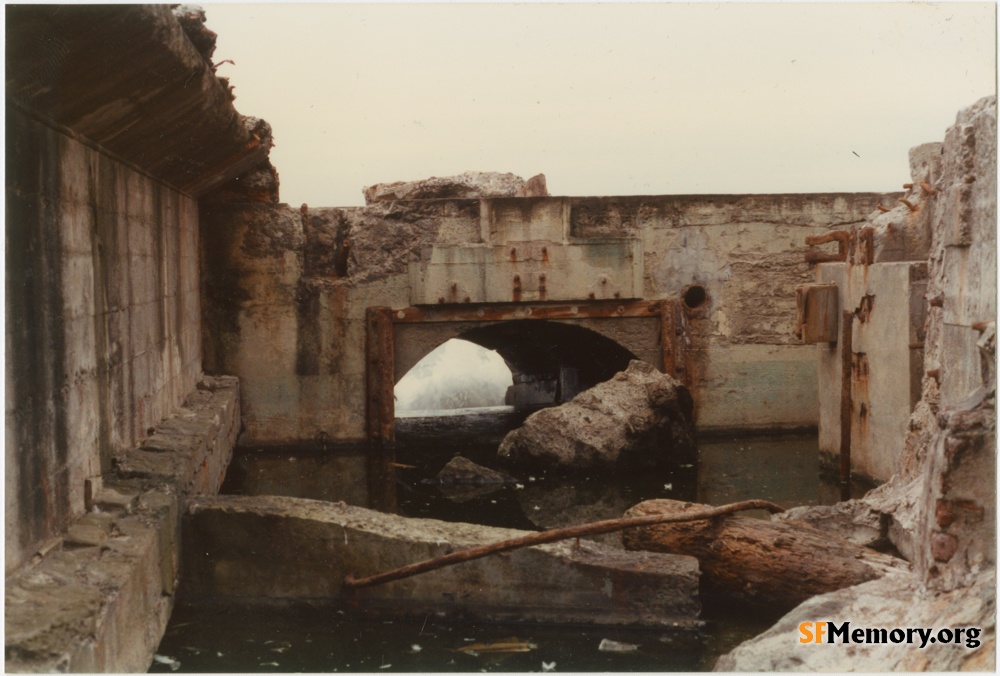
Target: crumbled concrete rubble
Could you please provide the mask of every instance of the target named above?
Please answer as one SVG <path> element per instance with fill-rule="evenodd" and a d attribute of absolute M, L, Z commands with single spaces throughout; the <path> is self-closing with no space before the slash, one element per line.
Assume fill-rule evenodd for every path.
<path fill-rule="evenodd" d="M 508 434 L 500 445 L 498 456 L 504 463 L 523 468 L 548 468 L 572 472 L 581 472 L 611 469 L 639 469 L 691 463 L 696 456 L 692 415 L 692 401 L 686 388 L 671 377 L 661 373 L 648 363 L 633 360 L 626 369 L 609 380 L 581 393 L 565 404 L 541 410 L 530 416 L 521 427 Z"/>
<path fill-rule="evenodd" d="M 197 5 L 183 4 L 172 8 L 172 13 L 177 19 L 185 33 L 202 56 L 211 64 L 211 58 L 216 48 L 217 34 L 206 27 L 206 15 L 204 9 Z"/>
<path fill-rule="evenodd" d="M 512 173 L 482 172 L 466 172 L 456 176 L 431 178 L 417 181 L 377 184 L 363 188 L 366 204 L 404 200 L 460 198 L 531 197 L 548 195 L 545 178 L 542 173 L 526 181 Z"/>
<path fill-rule="evenodd" d="M 344 591 L 341 583 L 348 574 L 357 579 L 457 550 L 526 535 L 524 531 L 462 523 L 406 518 L 349 505 L 275 496 L 218 496 L 194 499 L 185 518 L 184 565 L 185 594 L 239 598 L 242 602 L 288 600 L 336 601 L 348 593 L 351 601 L 370 612 L 422 616 L 431 613 L 461 616 L 470 620 L 573 622 L 590 624 L 694 627 L 698 622 L 698 566 L 693 557 L 619 551 L 590 542 L 559 542 L 481 558 L 377 586 Z"/>
<path fill-rule="evenodd" d="M 912 576 L 891 576 L 810 599 L 786 615 L 770 629 L 720 658 L 715 665 L 714 671 L 873 672 L 917 672 L 993 671 L 995 667 L 996 637 L 995 572 L 983 571 L 973 585 L 944 593 L 927 590 Z M 801 643 L 800 623 L 833 622 L 838 626 L 849 621 L 851 630 L 871 628 L 931 628 L 935 630 L 974 627 L 982 630 L 977 647 L 967 646 L 965 633 L 960 643 L 932 643 L 923 648 L 907 643 L 845 643 Z"/>
<path fill-rule="evenodd" d="M 179 569 L 180 512 L 192 492 L 218 490 L 239 428 L 238 380 L 232 377 L 204 378 L 183 407 L 159 424 L 141 445 L 118 460 L 118 473 L 94 481 L 88 513 L 73 523 L 62 537 L 45 544 L 29 565 L 7 578 L 5 589 L 5 668 L 15 672 L 146 672 L 170 616 Z"/>
<path fill-rule="evenodd" d="M 849 500 L 830 506 L 826 509 L 817 509 L 811 506 L 795 507 L 773 516 L 771 520 L 780 521 L 791 520 L 804 522 L 828 532 L 834 532 L 855 544 L 875 549 L 888 543 L 888 517 L 864 500 Z"/>

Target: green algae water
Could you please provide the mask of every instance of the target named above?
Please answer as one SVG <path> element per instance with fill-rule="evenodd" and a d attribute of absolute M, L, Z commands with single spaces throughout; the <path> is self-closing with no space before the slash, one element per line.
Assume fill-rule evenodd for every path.
<path fill-rule="evenodd" d="M 690 630 L 444 621 L 434 616 L 402 620 L 364 618 L 346 607 L 279 604 L 246 606 L 229 602 L 222 605 L 188 599 L 178 602 L 150 672 L 385 672 L 708 671 L 719 656 L 772 625 L 779 617 L 762 609 L 739 609 L 705 600 L 701 628 Z M 768 499 L 786 507 L 837 502 L 840 487 L 821 478 L 816 435 L 785 435 L 769 437 L 724 437 L 700 440 L 698 464 L 635 477 L 568 478 L 540 474 L 519 476 L 516 483 L 497 489 L 477 488 L 449 489 L 427 482 L 457 453 L 482 464 L 490 464 L 505 426 L 489 415 L 477 424 L 474 414 L 398 424 L 393 491 L 398 513 L 405 516 L 537 530 L 618 517 L 631 506 L 648 498 L 671 498 L 717 505 L 752 498 Z M 237 452 L 223 491 L 238 494 L 279 494 L 365 504 L 366 451 L 245 448 Z M 595 538 L 610 546 L 620 546 L 618 533 Z M 434 438 L 450 440 L 444 448 Z"/>

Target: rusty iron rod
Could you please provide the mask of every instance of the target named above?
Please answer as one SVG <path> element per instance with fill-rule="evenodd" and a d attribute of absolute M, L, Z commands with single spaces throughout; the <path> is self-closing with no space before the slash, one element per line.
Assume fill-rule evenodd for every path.
<path fill-rule="evenodd" d="M 344 587 L 351 589 L 379 585 L 417 575 L 448 566 L 512 550 L 586 536 L 615 532 L 631 528 L 667 523 L 674 523 L 708 519 L 753 509 L 763 509 L 773 513 L 784 512 L 784 508 L 768 501 L 755 499 L 742 501 L 687 514 L 665 513 L 636 517 L 624 517 L 535 533 L 451 553 L 411 564 L 379 574 L 357 579 L 349 575 L 343 580 Z"/>

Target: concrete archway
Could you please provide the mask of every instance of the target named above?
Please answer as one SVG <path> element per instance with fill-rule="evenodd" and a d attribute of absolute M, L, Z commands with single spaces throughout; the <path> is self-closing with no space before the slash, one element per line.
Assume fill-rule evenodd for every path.
<path fill-rule="evenodd" d="M 527 406 L 561 402 L 626 368 L 630 359 L 640 358 L 685 381 L 683 320 L 675 303 L 668 301 L 601 301 L 569 305 L 516 303 L 510 304 L 421 306 L 398 309 L 369 308 L 366 314 L 366 423 L 368 440 L 377 447 L 395 443 L 393 385 L 429 352 L 450 338 L 462 338 L 500 352 L 522 383 L 522 402 Z"/>

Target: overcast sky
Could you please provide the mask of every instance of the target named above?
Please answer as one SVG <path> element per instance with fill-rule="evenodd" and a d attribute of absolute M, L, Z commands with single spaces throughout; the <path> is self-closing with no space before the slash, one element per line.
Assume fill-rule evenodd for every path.
<path fill-rule="evenodd" d="M 552 195 L 759 193 L 895 190 L 908 180 L 907 149 L 941 139 L 959 109 L 996 92 L 995 4 L 829 4 L 312 4 L 206 4 L 208 27 L 220 34 L 214 60 L 233 59 L 217 71 L 232 78 L 239 112 L 269 120 L 277 143 L 270 156 L 281 177 L 281 200 L 296 206 L 350 206 L 363 204 L 363 185 L 457 174 L 467 170 L 512 172 L 525 177 L 544 172 Z"/>

